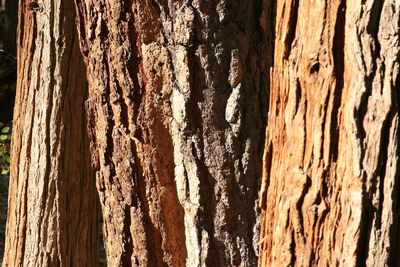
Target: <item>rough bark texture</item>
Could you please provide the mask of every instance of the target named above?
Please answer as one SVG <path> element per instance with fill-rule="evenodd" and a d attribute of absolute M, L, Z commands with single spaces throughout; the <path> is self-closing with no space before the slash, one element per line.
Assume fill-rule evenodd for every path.
<path fill-rule="evenodd" d="M 104 217 L 104 232 L 109 266 L 252 266 L 257 263 L 256 244 L 258 238 L 256 222 L 258 214 L 255 208 L 261 173 L 261 160 L 266 112 L 269 57 L 267 53 L 271 39 L 268 20 L 270 16 L 269 4 L 258 1 L 119 1 L 115 0 L 89 1 L 76 0 L 80 23 L 81 50 L 86 57 L 91 98 L 87 103 L 93 165 L 97 168 L 97 184 Z"/>
<path fill-rule="evenodd" d="M 318 1 L 278 0 L 276 8 L 276 23 L 275 56 L 271 82 L 270 110 L 268 120 L 261 205 L 262 209 L 262 238 L 260 244 L 260 266 L 395 266 L 399 264 L 400 243 L 399 226 L 399 103 L 400 97 L 399 58 L 399 36 L 400 4 L 398 0 L 384 0 L 350 1 L 338 0 Z"/>
<path fill-rule="evenodd" d="M 95 187 L 94 174 L 90 167 L 89 144 L 86 132 L 84 103 L 87 87 L 85 76 L 85 70 L 78 44 L 73 3 L 68 1 L 53 1 L 48 0 L 39 2 L 31 1 L 20 1 L 19 17 L 18 76 L 12 147 L 12 159 L 5 255 L 2 266 L 95 266 L 98 248 L 97 243 L 96 191 Z"/>

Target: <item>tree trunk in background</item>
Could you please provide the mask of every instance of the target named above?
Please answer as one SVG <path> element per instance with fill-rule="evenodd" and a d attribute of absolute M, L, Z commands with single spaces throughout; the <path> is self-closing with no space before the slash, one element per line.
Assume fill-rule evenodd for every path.
<path fill-rule="evenodd" d="M 2 266 L 96 266 L 98 246 L 97 241 L 96 194 L 94 175 L 90 167 L 89 145 L 86 135 L 86 128 L 84 104 L 87 92 L 87 84 L 85 76 L 85 69 L 78 46 L 73 3 L 68 1 L 54 1 L 46 0 L 41 2 L 21 1 L 19 12 L 18 75 L 16 105 L 14 117 L 11 176 L 9 196 L 9 205 L 5 255 Z"/>
<path fill-rule="evenodd" d="M 4 33 L 3 31 L 4 36 L 2 37 L 3 45 L 3 49 L 9 53 L 15 56 L 16 56 L 16 34 L 18 15 L 17 17 L 18 10 L 18 6 L 19 0 L 4 0 L 5 17 L 4 20 L 5 25 L 3 25 L 4 27 Z"/>
<path fill-rule="evenodd" d="M 399 32 L 400 6 L 397 0 L 346 1 L 342 0 L 315 1 L 279 0 L 277 4 L 277 13 L 274 68 L 272 72 L 270 106 L 264 163 L 264 172 L 262 192 L 262 227 L 260 251 L 260 266 L 395 266 L 399 264 L 400 243 L 399 220 L 399 112 L 400 88 L 399 67 Z"/>
<path fill-rule="evenodd" d="M 87 103 L 91 136 L 92 161 L 97 170 L 97 180 L 104 217 L 105 244 L 109 266 L 253 266 L 257 263 L 256 246 L 258 239 L 256 202 L 260 183 L 261 163 L 266 116 L 268 79 L 271 49 L 270 8 L 266 1 L 223 1 L 219 3 L 199 1 L 118 1 L 114 0 L 92 1 L 76 0 L 79 16 L 81 48 L 86 58 L 91 99 Z"/>

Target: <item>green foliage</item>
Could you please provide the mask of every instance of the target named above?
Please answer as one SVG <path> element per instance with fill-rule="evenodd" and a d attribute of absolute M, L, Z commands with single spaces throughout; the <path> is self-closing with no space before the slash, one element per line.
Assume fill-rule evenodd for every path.
<path fill-rule="evenodd" d="M 3 123 L 0 122 L 0 177 L 0 193 L 5 193 L 7 190 L 7 180 L 9 179 L 4 179 L 9 176 L 10 172 L 9 166 L 10 164 L 10 151 L 11 135 L 12 131 L 11 127 L 11 123 L 7 124 Z"/>

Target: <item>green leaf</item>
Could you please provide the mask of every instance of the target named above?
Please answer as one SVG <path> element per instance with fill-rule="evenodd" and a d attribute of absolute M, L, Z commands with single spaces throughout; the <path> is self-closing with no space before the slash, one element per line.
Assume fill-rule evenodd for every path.
<path fill-rule="evenodd" d="M 9 136 L 5 134 L 1 134 L 0 137 L 0 141 L 5 141 L 9 139 Z"/>
<path fill-rule="evenodd" d="M 10 127 L 7 126 L 5 127 L 0 131 L 5 134 L 6 134 L 10 132 Z"/>
<path fill-rule="evenodd" d="M 1 175 L 6 176 L 10 175 L 9 174 L 9 170 L 5 169 L 2 169 L 1 174 Z"/>

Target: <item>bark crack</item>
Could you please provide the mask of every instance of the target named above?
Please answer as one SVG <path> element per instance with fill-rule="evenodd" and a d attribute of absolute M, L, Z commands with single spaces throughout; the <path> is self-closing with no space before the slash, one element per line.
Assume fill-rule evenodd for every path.
<path fill-rule="evenodd" d="M 331 135 L 332 137 L 330 150 L 332 154 L 332 161 L 336 163 L 338 156 L 339 134 L 339 124 L 338 111 L 341 105 L 343 88 L 344 86 L 344 56 L 345 34 L 346 12 L 346 4 L 345 0 L 341 0 L 337 12 L 337 17 L 335 27 L 335 31 L 333 39 L 334 41 L 333 45 L 334 65 L 334 71 L 336 80 L 334 92 L 333 107 L 331 129 Z"/>
<path fill-rule="evenodd" d="M 288 26 L 289 27 L 287 33 L 285 37 L 285 48 L 284 59 L 288 59 L 289 56 L 296 36 L 296 32 L 298 16 L 299 8 L 299 0 L 292 0 L 291 2 L 289 19 Z"/>

